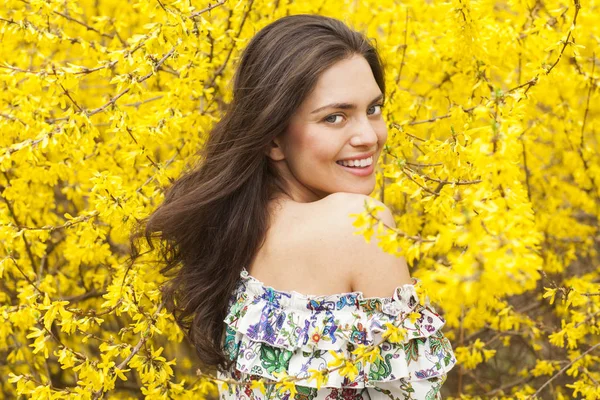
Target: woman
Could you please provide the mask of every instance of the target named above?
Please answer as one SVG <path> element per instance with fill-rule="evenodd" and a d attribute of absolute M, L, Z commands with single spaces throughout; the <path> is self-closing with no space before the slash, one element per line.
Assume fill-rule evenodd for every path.
<path fill-rule="evenodd" d="M 359 344 L 373 345 L 385 337 L 386 321 L 405 328 L 408 336 L 403 342 L 382 341 L 379 358 L 354 362 L 355 374 L 342 374 L 339 368 L 324 377 L 319 390 L 315 380 L 298 380 L 296 398 L 318 399 L 407 398 L 440 398 L 439 390 L 455 360 L 449 343 L 440 330 L 445 321 L 429 306 L 421 306 L 404 259 L 386 253 L 374 242 L 355 235 L 350 214 L 363 212 L 366 198 L 384 209 L 378 215 L 389 227 L 396 227 L 392 214 L 382 203 L 368 197 L 375 187 L 374 168 L 388 136 L 382 113 L 385 90 L 384 72 L 377 51 L 362 35 L 335 19 L 314 15 L 294 15 L 279 19 L 259 31 L 244 51 L 234 79 L 233 98 L 223 118 L 214 127 L 205 146 L 199 167 L 174 182 L 163 203 L 148 220 L 146 234 L 160 231 L 167 244 L 163 251 L 174 274 L 165 291 L 168 306 L 188 335 L 204 365 L 217 366 L 220 379 L 242 381 L 265 378 L 277 381 L 283 373 L 308 378 L 309 370 L 321 370 L 337 356 L 350 357 Z M 221 399 L 290 398 L 290 392 L 276 390 L 268 384 L 264 394 L 257 385 L 233 385 L 221 390 Z"/>

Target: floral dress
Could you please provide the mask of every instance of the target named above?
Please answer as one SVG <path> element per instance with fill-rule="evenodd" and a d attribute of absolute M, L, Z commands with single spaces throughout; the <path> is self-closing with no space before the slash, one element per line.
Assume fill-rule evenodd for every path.
<path fill-rule="evenodd" d="M 413 277 L 413 283 L 398 286 L 391 297 L 363 297 L 362 292 L 355 292 L 318 296 L 275 290 L 252 277 L 245 268 L 241 273 L 239 282 L 230 299 L 223 344 L 225 353 L 234 361 L 231 369 L 226 371 L 219 370 L 217 377 L 221 379 L 232 379 L 246 384 L 220 386 L 220 400 L 235 399 L 294 399 L 298 400 L 363 399 L 441 399 L 440 389 L 446 378 L 446 373 L 457 363 L 450 343 L 440 330 L 446 321 L 430 306 L 427 298 L 420 304 L 416 288 L 418 280 Z M 370 346 L 377 344 L 380 357 L 362 359 L 354 363 L 354 374 L 344 374 L 339 370 L 327 365 L 337 357 L 343 356 L 350 360 L 355 356 L 353 352 L 359 344 Z M 280 382 L 281 374 L 306 378 L 296 382 L 296 393 L 268 384 L 262 389 L 251 383 L 263 378 L 268 382 Z M 404 340 L 386 340 L 387 322 L 405 329 Z M 318 390 L 316 379 L 309 380 L 311 370 L 328 369 L 334 369 L 324 376 Z"/>

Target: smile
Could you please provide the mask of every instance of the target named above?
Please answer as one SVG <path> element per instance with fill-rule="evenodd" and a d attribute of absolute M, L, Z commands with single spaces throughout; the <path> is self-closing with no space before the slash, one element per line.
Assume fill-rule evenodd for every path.
<path fill-rule="evenodd" d="M 367 177 L 372 175 L 374 171 L 373 157 L 371 156 L 365 159 L 349 160 L 340 160 L 335 162 L 346 171 L 354 175 L 363 177 Z"/>
<path fill-rule="evenodd" d="M 373 157 L 371 156 L 364 159 L 348 160 L 344 160 L 336 161 L 337 164 L 347 167 L 360 168 L 364 168 L 369 166 L 372 165 L 373 161 Z"/>

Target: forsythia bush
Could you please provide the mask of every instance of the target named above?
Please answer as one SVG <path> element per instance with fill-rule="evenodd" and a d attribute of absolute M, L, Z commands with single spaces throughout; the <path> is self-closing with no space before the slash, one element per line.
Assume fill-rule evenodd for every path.
<path fill-rule="evenodd" d="M 358 234 L 378 235 L 384 250 L 405 256 L 436 307 L 448 319 L 444 332 L 453 343 L 459 363 L 451 372 L 444 389 L 448 398 L 600 398 L 600 122 L 600 6 L 593 0 L 422 1 L 418 0 L 271 1 L 197 0 L 2 0 L 0 20 L 0 396 L 43 399 L 154 398 L 208 398 L 216 394 L 216 384 L 211 381 L 161 302 L 160 287 L 164 280 L 151 251 L 131 261 L 128 236 L 134 224 L 160 203 L 166 186 L 193 162 L 209 131 L 231 98 L 231 79 L 240 51 L 256 32 L 271 21 L 288 14 L 315 13 L 339 18 L 376 39 L 387 69 L 388 99 L 384 109 L 390 137 L 378 170 L 378 186 L 374 194 L 395 212 L 398 228 L 393 231 L 379 224 L 373 208 L 354 216 Z M 370 349 L 361 349 L 361 354 L 374 358 Z M 293 382 L 282 387 L 293 392 Z"/>

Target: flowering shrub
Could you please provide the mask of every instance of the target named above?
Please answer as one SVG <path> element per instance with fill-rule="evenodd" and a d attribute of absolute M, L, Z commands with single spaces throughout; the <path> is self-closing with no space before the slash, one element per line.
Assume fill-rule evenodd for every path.
<path fill-rule="evenodd" d="M 452 341 L 459 364 L 450 374 L 444 388 L 447 398 L 600 398 L 600 232 L 600 100 L 598 95 L 600 14 L 596 1 L 382 1 L 220 1 L 5 0 L 0 11 L 0 270 L 0 384 L 2 396 L 44 399 L 153 398 L 199 398 L 215 396 L 217 385 L 195 357 L 162 302 L 159 289 L 164 280 L 151 250 L 130 261 L 127 239 L 133 225 L 160 203 L 165 187 L 196 161 L 195 156 L 231 95 L 230 81 L 241 49 L 262 26 L 287 14 L 316 13 L 340 18 L 376 40 L 386 65 L 389 92 L 384 111 L 390 134 L 380 166 L 378 186 L 373 195 L 386 203 L 396 215 L 397 228 L 384 227 L 371 207 L 354 217 L 358 234 L 377 235 L 383 250 L 405 256 L 430 298 L 446 318 L 445 335 Z M 338 360 L 330 367 L 354 374 L 350 360 Z M 372 348 L 359 348 L 354 355 L 376 360 L 378 353 Z M 295 392 L 293 377 L 281 377 L 280 389 Z M 404 333 L 391 327 L 389 340 L 401 340 Z M 322 371 L 311 371 L 315 380 L 322 382 Z"/>

